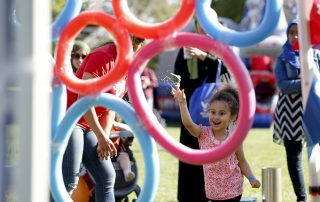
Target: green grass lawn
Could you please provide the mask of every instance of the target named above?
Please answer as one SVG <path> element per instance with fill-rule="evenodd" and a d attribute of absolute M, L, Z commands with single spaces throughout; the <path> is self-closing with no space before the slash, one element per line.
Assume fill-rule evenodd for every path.
<path fill-rule="evenodd" d="M 244 151 L 247 159 L 256 177 L 261 181 L 261 172 L 263 167 L 281 167 L 282 183 L 282 196 L 283 202 L 292 202 L 296 200 L 288 173 L 286 163 L 284 147 L 276 144 L 272 142 L 272 133 L 271 129 L 257 129 L 251 129 L 244 142 Z M 158 148 L 160 163 L 160 183 L 157 192 L 155 202 L 173 202 L 177 201 L 177 182 L 178 160 L 170 154 L 159 145 Z M 139 171 L 139 178 L 138 183 L 143 189 L 144 167 L 140 147 L 138 141 L 134 141 L 133 149 L 135 157 L 138 163 Z M 245 180 L 243 196 L 257 197 L 257 201 L 261 201 L 262 192 L 262 188 L 253 190 L 247 180 Z M 170 134 L 178 140 L 180 128 L 176 126 L 170 126 L 166 128 L 169 134 Z M 308 184 L 307 165 L 307 158 L 306 149 L 304 149 L 303 159 L 303 163 L 306 185 Z M 133 198 L 134 194 L 129 197 Z"/>

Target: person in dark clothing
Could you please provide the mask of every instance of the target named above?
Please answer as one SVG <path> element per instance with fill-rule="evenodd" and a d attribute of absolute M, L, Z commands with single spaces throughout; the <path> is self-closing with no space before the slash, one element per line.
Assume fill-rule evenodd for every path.
<path fill-rule="evenodd" d="M 202 84 L 207 75 L 209 75 L 208 82 L 215 82 L 216 75 L 219 63 L 219 59 L 215 56 L 198 49 L 190 47 L 184 47 L 179 50 L 174 67 L 174 73 L 181 76 L 180 88 L 185 90 L 185 93 L 188 106 L 189 104 L 190 98 L 195 89 Z M 201 166 L 192 165 L 179 161 L 178 184 L 178 202 L 191 202 L 195 201 L 200 202 L 208 201 L 205 194 L 204 181 L 203 167 Z M 198 140 L 190 134 L 186 128 L 181 123 L 180 134 L 180 143 L 193 149 L 199 149 Z M 230 75 L 226 68 L 222 63 L 221 70 L 221 74 L 220 78 L 226 81 L 230 80 Z M 200 34 L 205 34 L 196 19 L 195 24 L 196 32 Z"/>

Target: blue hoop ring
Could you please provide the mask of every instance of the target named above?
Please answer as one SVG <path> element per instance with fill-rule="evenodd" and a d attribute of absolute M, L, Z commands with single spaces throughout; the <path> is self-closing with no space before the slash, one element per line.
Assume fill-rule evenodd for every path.
<path fill-rule="evenodd" d="M 51 191 L 55 201 L 73 201 L 67 192 L 64 185 L 62 173 L 62 164 L 63 156 L 67 146 L 73 128 L 79 119 L 87 110 L 93 106 L 105 106 L 118 113 L 132 129 L 139 142 L 142 151 L 145 168 L 145 172 L 144 185 L 142 190 L 138 197 L 138 202 L 149 201 L 154 201 L 159 181 L 159 175 L 160 171 L 158 154 L 155 142 L 144 128 L 138 118 L 134 109 L 125 101 L 111 94 L 98 94 L 100 95 L 87 96 L 80 99 L 69 108 L 59 126 L 52 142 L 51 159 L 51 166 L 50 179 Z"/>
<path fill-rule="evenodd" d="M 211 4 L 212 0 L 196 0 L 196 15 L 199 22 L 202 27 L 210 36 L 219 41 L 223 43 L 228 45 L 241 47 L 250 46 L 258 43 L 272 34 L 276 27 L 278 23 L 280 17 L 281 9 L 281 4 L 279 0 L 267 0 L 266 5 L 265 12 L 262 20 L 260 24 L 255 29 L 247 31 L 239 32 L 229 29 L 220 24 L 218 21 L 212 20 L 212 17 L 210 15 Z"/>
<path fill-rule="evenodd" d="M 82 0 L 68 0 L 63 10 L 52 24 L 51 26 L 52 32 L 52 41 L 56 41 L 59 37 L 61 33 L 64 28 L 68 23 L 70 21 L 80 13 L 82 5 Z"/>
<path fill-rule="evenodd" d="M 55 74 L 54 77 L 52 87 L 52 102 L 51 121 L 51 138 L 52 140 L 54 136 L 59 125 L 65 114 L 67 106 L 67 93 L 66 86 L 60 82 L 60 81 Z M 55 64 L 55 62 L 54 58 L 50 55 L 49 54 L 49 59 L 51 67 L 54 68 Z"/>

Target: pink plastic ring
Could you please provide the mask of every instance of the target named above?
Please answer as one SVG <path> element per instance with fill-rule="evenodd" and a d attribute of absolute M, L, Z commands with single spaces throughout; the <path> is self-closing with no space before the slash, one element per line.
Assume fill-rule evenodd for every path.
<path fill-rule="evenodd" d="M 112 0 L 114 12 L 117 18 L 126 26 L 130 33 L 134 34 L 136 36 L 143 38 L 157 38 L 169 35 L 180 30 L 185 27 L 192 18 L 194 14 L 195 6 L 195 0 L 182 0 L 181 5 L 175 16 L 165 21 L 160 23 L 156 23 L 152 24 L 144 22 L 140 20 L 135 16 L 132 13 L 128 7 L 127 0 Z"/>
<path fill-rule="evenodd" d="M 113 17 L 103 12 L 98 11 L 91 11 L 87 12 L 84 12 L 75 18 L 66 26 L 61 35 L 58 43 L 56 64 L 55 68 L 55 72 L 64 84 L 70 89 L 81 94 L 94 94 L 106 91 L 115 83 L 123 78 L 126 74 L 133 57 L 133 51 L 129 33 L 126 28 Z M 73 73 L 71 67 L 67 66 L 69 59 L 73 43 L 68 42 L 74 40 L 75 38 L 88 24 L 99 25 L 108 30 L 114 38 L 117 48 L 117 57 L 115 63 L 115 67 L 107 74 L 102 77 L 96 79 L 84 80 L 77 78 Z"/>
<path fill-rule="evenodd" d="M 187 33 L 178 33 L 177 35 L 158 39 L 151 42 L 141 49 L 137 54 L 129 68 L 128 76 L 129 94 L 130 98 L 140 120 L 149 132 L 160 145 L 173 155 L 182 161 L 192 164 L 202 164 L 219 160 L 235 151 L 243 141 L 251 126 L 253 121 L 255 110 L 255 95 L 249 74 L 239 57 L 235 55 L 231 49 L 219 42 L 202 35 Z M 183 145 L 176 140 L 169 134 L 166 131 L 157 120 L 150 109 L 146 106 L 148 105 L 143 93 L 141 83 L 140 76 L 148 61 L 162 51 L 166 51 L 173 48 L 184 47 L 195 47 L 204 51 L 213 52 L 224 61 L 225 65 L 231 70 L 236 80 L 238 85 L 240 104 L 238 123 L 234 131 L 224 144 L 216 148 L 208 150 L 200 150 L 192 149 Z"/>

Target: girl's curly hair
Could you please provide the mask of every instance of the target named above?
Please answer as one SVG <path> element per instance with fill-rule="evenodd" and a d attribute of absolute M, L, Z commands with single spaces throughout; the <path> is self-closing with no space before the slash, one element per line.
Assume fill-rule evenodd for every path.
<path fill-rule="evenodd" d="M 230 85 L 226 84 L 217 88 L 217 89 L 213 95 L 210 100 L 210 104 L 211 104 L 215 101 L 223 101 L 227 103 L 230 109 L 231 115 L 238 115 L 239 111 L 239 97 L 237 89 Z"/>

